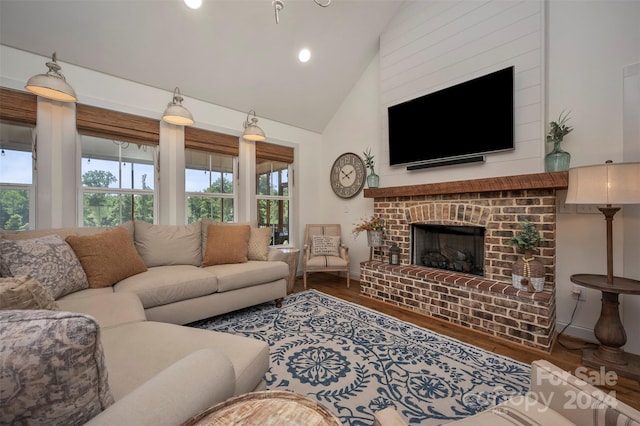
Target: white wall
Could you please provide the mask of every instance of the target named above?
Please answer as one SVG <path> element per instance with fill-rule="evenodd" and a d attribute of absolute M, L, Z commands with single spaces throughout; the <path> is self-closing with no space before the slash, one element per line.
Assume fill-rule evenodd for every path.
<path fill-rule="evenodd" d="M 528 146 L 524 161 L 519 153 L 500 155 L 499 164 L 460 166 L 416 172 L 391 169 L 383 165 L 388 161 L 385 117 L 387 101 L 381 98 L 378 109 L 371 107 L 386 82 L 373 82 L 375 74 L 383 74 L 376 58 L 323 133 L 324 152 L 322 169 L 326 176 L 335 157 L 346 150 L 360 153 L 363 147 L 372 146 L 382 187 L 477 178 L 488 174 L 503 175 L 543 172 L 545 122 L 554 118 L 564 109 L 571 110 L 571 123 L 576 129 L 565 140 L 563 147 L 572 154 L 572 166 L 600 163 L 608 159 L 622 162 L 623 142 L 622 133 L 623 67 L 640 61 L 640 32 L 637 24 L 640 20 L 640 2 L 600 1 L 589 2 L 551 1 L 541 11 L 547 18 L 541 25 L 547 42 L 540 62 L 545 65 L 545 79 L 540 84 L 542 106 L 540 130 L 535 136 L 537 148 Z M 605 244 L 605 224 L 601 214 L 559 214 L 557 234 L 557 308 L 559 329 L 568 323 L 575 303 L 569 292 L 572 286 L 569 277 L 575 273 L 606 273 Z M 389 26 L 383 38 L 414 40 L 417 30 L 426 33 L 420 24 L 441 12 L 443 7 L 465 7 L 457 2 L 436 3 L 419 1 L 407 3 Z M 635 241 L 623 245 L 623 232 L 638 232 L 637 215 L 633 218 L 635 226 L 626 226 L 630 219 L 626 213 L 617 216 L 614 222 L 614 252 L 616 256 L 614 267 L 617 274 L 628 273 L 637 274 L 640 256 L 639 235 L 629 235 L 627 240 Z M 372 211 L 372 201 L 361 196 L 345 202 L 330 194 L 327 176 L 325 221 L 346 224 Z M 572 325 L 566 333 L 593 338 L 592 330 L 600 312 L 600 293 L 585 289 L 587 300 L 579 305 Z M 640 335 L 637 324 L 637 315 L 626 311 L 625 322 L 628 332 L 628 351 L 640 354 Z M 352 242 L 352 262 L 355 266 L 369 257 L 365 241 Z M 501 6 L 530 7 L 529 3 L 542 4 L 537 1 L 501 2 Z M 635 146 L 626 147 L 625 161 L 638 154 L 637 140 Z M 477 57 L 472 49 L 468 49 L 462 61 Z M 623 259 L 630 259 L 635 266 L 623 264 Z M 370 134 L 370 128 L 378 128 L 378 134 Z M 416 61 L 423 52 L 415 51 Z M 364 131 L 366 142 L 358 136 Z M 460 27 L 471 27 L 468 22 Z M 415 93 L 421 92 L 416 84 Z"/>
<path fill-rule="evenodd" d="M 404 166 L 382 167 L 379 173 L 385 185 L 405 184 L 409 181 L 415 183 L 425 183 L 538 172 L 543 165 L 544 145 L 539 143 L 543 132 L 544 58 L 544 3 L 536 1 L 519 2 L 494 0 L 485 2 L 469 1 L 450 1 L 408 2 L 400 10 L 381 36 L 380 57 L 381 93 L 383 117 L 381 143 L 378 148 L 384 163 L 389 165 L 386 111 L 387 107 L 514 65 L 514 135 L 515 151 L 488 155 L 486 163 L 454 168 L 450 167 L 414 171 L 408 174 Z M 414 144 L 432 144 L 455 143 L 455 129 L 451 129 L 452 141 L 443 141 L 417 137 Z M 429 127 L 439 125 L 425 116 L 421 123 L 427 133 Z M 477 134 L 477 140 L 492 138 L 491 134 Z M 491 109 L 491 99 L 486 99 L 486 107 Z M 464 117 L 460 117 L 460 125 L 464 126 Z"/>

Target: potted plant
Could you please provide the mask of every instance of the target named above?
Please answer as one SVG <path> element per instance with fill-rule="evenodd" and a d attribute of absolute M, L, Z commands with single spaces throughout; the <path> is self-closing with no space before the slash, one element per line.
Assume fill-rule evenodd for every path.
<path fill-rule="evenodd" d="M 368 247 L 378 247 L 382 245 L 382 236 L 385 226 L 385 221 L 378 215 L 375 214 L 368 218 L 362 219 L 359 224 L 355 224 L 355 227 L 352 232 L 355 239 L 361 232 L 367 231 Z"/>
<path fill-rule="evenodd" d="M 543 290 L 544 286 L 545 276 L 544 265 L 532 255 L 538 250 L 537 245 L 544 240 L 535 225 L 527 220 L 520 222 L 521 231 L 509 240 L 509 244 L 523 251 L 524 255 L 519 257 L 514 264 L 512 270 L 512 283 L 515 288 L 531 292 L 538 292 Z"/>
<path fill-rule="evenodd" d="M 373 162 L 374 157 L 371 153 L 371 148 L 367 148 L 367 150 L 363 152 L 365 159 L 365 164 L 366 168 L 370 170 L 370 174 L 367 177 L 367 184 L 369 188 L 374 188 L 378 187 L 379 183 L 379 175 L 375 174 L 374 165 L 374 160 Z"/>
<path fill-rule="evenodd" d="M 569 153 L 561 149 L 560 145 L 566 135 L 573 131 L 573 127 L 568 125 L 569 113 L 563 111 L 560 115 L 557 121 L 551 121 L 549 124 L 549 130 L 546 139 L 546 143 L 553 143 L 553 149 L 545 157 L 545 171 L 550 172 L 568 170 L 571 156 Z"/>

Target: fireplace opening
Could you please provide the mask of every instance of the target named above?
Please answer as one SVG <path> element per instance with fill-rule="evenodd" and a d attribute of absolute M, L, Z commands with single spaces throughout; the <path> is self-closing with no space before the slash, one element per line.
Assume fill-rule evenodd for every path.
<path fill-rule="evenodd" d="M 484 240 L 485 228 L 474 226 L 457 226 L 414 224 L 411 227 L 411 238 L 412 244 L 411 251 L 412 265 L 424 266 L 452 271 L 468 273 L 484 277 Z"/>

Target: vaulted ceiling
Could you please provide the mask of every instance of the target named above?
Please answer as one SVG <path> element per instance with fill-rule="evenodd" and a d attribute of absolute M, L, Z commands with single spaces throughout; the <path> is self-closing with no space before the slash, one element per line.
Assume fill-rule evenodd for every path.
<path fill-rule="evenodd" d="M 334 0 L 329 7 L 321 8 L 311 0 L 285 0 L 279 24 L 275 23 L 274 9 L 270 0 L 204 0 L 201 9 L 191 10 L 180 0 L 0 0 L 0 44 L 48 57 L 56 50 L 59 62 L 72 64 L 172 92 L 177 85 L 184 96 L 244 112 L 254 109 L 258 116 L 321 133 L 350 90 L 378 51 L 379 37 L 403 0 Z M 306 65 L 297 61 L 297 52 L 304 47 L 311 49 L 312 58 Z M 47 70 L 43 63 L 43 70 L 30 70 L 24 77 Z"/>

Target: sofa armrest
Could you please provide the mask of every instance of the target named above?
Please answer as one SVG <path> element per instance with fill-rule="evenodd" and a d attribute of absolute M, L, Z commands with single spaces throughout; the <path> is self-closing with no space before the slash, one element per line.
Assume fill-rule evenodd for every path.
<path fill-rule="evenodd" d="M 532 363 L 531 384 L 530 391 L 538 400 L 576 424 L 585 426 L 596 425 L 595 419 L 617 419 L 611 424 L 621 424 L 640 425 L 640 412 L 616 399 L 614 393 L 608 393 L 604 390 L 599 389 L 581 379 L 545 360 L 537 360 Z M 585 368 L 583 377 L 588 377 L 588 372 Z"/>
<path fill-rule="evenodd" d="M 138 296 L 132 293 L 110 293 L 108 294 L 79 298 L 60 299 L 56 302 L 61 310 L 86 314 L 94 317 L 102 329 L 117 325 L 134 322 L 145 321 L 146 317 L 142 304 Z"/>
<path fill-rule="evenodd" d="M 211 349 L 201 349 L 175 363 L 116 402 L 86 424 L 91 426 L 134 425 L 178 425 L 212 406 L 233 396 L 235 391 L 235 373 L 231 361 L 223 354 Z"/>
<path fill-rule="evenodd" d="M 397 411 L 392 407 L 387 407 L 383 409 L 374 413 L 374 426 L 406 426 L 407 424 Z"/>

